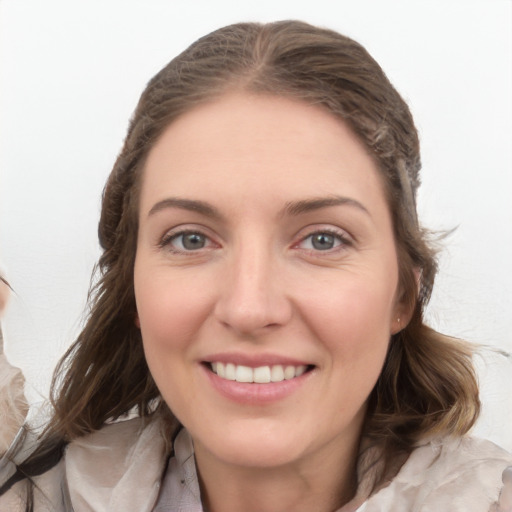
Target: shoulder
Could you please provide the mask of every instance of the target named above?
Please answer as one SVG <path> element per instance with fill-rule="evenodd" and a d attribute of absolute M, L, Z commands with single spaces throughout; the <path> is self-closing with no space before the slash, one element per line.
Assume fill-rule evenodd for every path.
<path fill-rule="evenodd" d="M 75 440 L 69 444 L 61 461 L 50 470 L 35 478 L 36 492 L 34 499 L 41 510 L 66 511 L 71 506 L 76 510 L 103 512 L 114 510 L 137 510 L 142 512 L 151 510 L 157 498 L 167 459 L 165 444 L 160 421 L 146 422 L 138 418 L 107 425 L 100 430 Z M 8 510 L 25 511 L 26 481 L 18 483 L 4 495 L 0 497 L 0 511 L 5 504 L 13 504 Z M 44 508 L 48 502 L 48 509 Z"/>
<path fill-rule="evenodd" d="M 139 418 L 109 425 L 86 437 L 77 440 L 70 444 L 65 455 L 66 475 L 71 501 L 74 507 L 80 510 L 92 510 L 96 512 L 116 510 L 135 510 L 142 511 L 151 510 L 157 497 L 167 458 L 164 439 L 160 422 L 156 420 L 147 423 Z"/>
<path fill-rule="evenodd" d="M 418 511 L 463 511 L 488 512 L 492 504 L 498 500 L 502 483 L 502 474 L 507 467 L 512 465 L 512 454 L 486 440 L 468 437 L 453 439 L 447 439 L 430 442 L 415 449 L 391 483 L 368 500 L 365 512 L 382 511 L 405 512 L 413 509 Z"/>
<path fill-rule="evenodd" d="M 0 456 L 6 452 L 24 421 L 28 411 L 28 406 L 24 394 L 24 378 L 20 369 L 12 366 L 7 359 L 3 352 L 3 345 L 1 327 L 0 325 L 0 433 Z"/>

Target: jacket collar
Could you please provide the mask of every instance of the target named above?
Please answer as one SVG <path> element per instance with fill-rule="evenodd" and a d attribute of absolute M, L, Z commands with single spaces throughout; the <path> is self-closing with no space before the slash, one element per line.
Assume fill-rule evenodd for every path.
<path fill-rule="evenodd" d="M 74 441 L 66 449 L 66 477 L 69 493 L 74 510 L 82 512 L 108 512 L 114 510 L 136 510 L 140 512 L 150 512 L 156 503 L 168 456 L 160 419 L 148 422 L 140 418 L 129 420 L 109 425 L 94 433 Z"/>

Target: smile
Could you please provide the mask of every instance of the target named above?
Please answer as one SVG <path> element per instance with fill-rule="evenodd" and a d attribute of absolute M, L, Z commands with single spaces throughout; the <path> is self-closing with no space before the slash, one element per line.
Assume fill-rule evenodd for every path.
<path fill-rule="evenodd" d="M 213 362 L 209 364 L 212 372 L 223 379 L 245 383 L 256 383 L 260 384 L 281 382 L 285 380 L 290 380 L 301 376 L 308 370 L 308 366 L 304 365 L 292 366 L 294 365 L 282 365 L 262 366 L 254 368 L 242 365 L 238 365 L 231 363 Z"/>

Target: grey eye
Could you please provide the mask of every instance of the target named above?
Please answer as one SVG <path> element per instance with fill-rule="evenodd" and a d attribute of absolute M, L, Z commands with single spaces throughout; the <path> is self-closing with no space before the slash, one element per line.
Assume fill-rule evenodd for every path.
<path fill-rule="evenodd" d="M 327 250 L 331 249 L 335 247 L 338 238 L 331 234 L 327 233 L 320 233 L 322 232 L 311 235 L 311 244 L 314 249 L 319 250 Z"/>
<path fill-rule="evenodd" d="M 342 246 L 350 245 L 343 235 L 327 231 L 316 231 L 307 236 L 300 242 L 299 247 L 311 251 L 328 251 L 339 248 Z"/>
<path fill-rule="evenodd" d="M 195 250 L 204 248 L 206 244 L 206 237 L 199 233 L 187 233 L 179 235 L 176 239 L 176 241 L 181 240 L 181 245 L 183 249 L 188 250 Z"/>

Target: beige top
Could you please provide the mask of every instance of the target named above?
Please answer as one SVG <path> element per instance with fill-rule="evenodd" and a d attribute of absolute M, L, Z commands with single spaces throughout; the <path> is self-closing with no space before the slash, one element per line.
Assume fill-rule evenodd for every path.
<path fill-rule="evenodd" d="M 40 490 L 35 493 L 35 512 L 130 512 L 203 512 L 191 440 L 186 430 L 182 430 L 176 440 L 174 454 L 169 461 L 166 451 L 161 422 L 157 419 L 146 425 L 138 418 L 109 425 L 99 431 L 71 443 L 59 464 L 35 480 Z M 389 485 L 368 498 L 361 490 L 368 487 L 368 481 L 361 480 L 357 497 L 337 512 L 449 512 L 483 512 L 494 511 L 505 512 L 507 508 L 497 508 L 500 491 L 506 497 L 506 489 L 502 490 L 502 472 L 512 464 L 512 455 L 488 441 L 469 438 L 429 442 L 415 450 Z M 25 482 L 19 482 L 0 498 L 0 512 L 21 512 L 25 510 L 24 496 Z M 0 465 L 0 485 L 7 479 L 13 468 L 4 461 Z M 371 473 L 366 473 L 366 479 L 372 478 Z"/>

